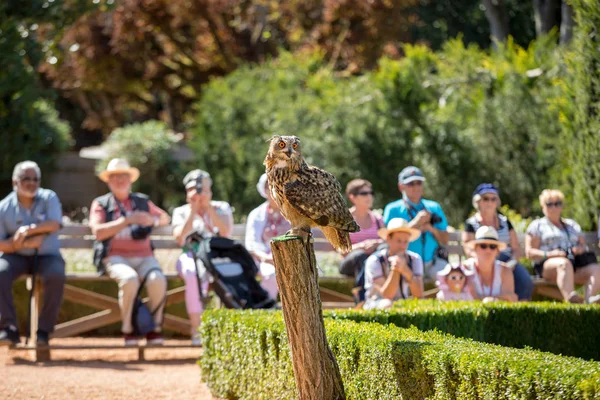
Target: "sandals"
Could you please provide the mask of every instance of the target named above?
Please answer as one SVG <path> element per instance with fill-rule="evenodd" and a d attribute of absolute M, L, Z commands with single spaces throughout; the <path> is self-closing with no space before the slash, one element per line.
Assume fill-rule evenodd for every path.
<path fill-rule="evenodd" d="M 566 300 L 567 302 L 577 304 L 583 304 L 584 302 L 584 298 L 575 291 L 572 291 Z"/>

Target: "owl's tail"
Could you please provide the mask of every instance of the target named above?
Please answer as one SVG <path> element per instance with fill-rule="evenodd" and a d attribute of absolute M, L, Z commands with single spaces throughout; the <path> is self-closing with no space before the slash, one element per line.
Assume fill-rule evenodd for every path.
<path fill-rule="evenodd" d="M 349 233 L 346 231 L 340 230 L 333 227 L 327 226 L 319 226 L 326 238 L 332 245 L 338 251 L 346 253 L 352 251 L 352 244 L 350 240 Z"/>

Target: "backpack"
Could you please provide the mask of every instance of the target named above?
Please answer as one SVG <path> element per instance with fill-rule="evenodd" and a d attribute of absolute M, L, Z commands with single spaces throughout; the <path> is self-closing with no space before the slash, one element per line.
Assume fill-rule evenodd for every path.
<path fill-rule="evenodd" d="M 112 238 L 107 239 L 103 241 L 95 240 L 93 246 L 93 263 L 96 267 L 100 275 L 105 273 L 105 266 L 103 261 L 109 251 Z M 116 208 L 116 202 L 112 193 L 108 193 L 95 199 L 104 209 L 106 217 L 104 222 L 109 222 L 113 220 L 113 215 Z M 132 200 L 134 209 L 136 210 L 148 212 L 149 210 L 149 197 L 140 193 L 130 193 L 130 199 Z"/>

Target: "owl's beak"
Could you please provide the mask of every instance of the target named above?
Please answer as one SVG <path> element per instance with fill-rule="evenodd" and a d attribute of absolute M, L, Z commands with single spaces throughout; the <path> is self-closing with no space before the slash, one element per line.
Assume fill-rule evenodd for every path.
<path fill-rule="evenodd" d="M 293 150 L 290 148 L 289 147 L 285 153 L 287 154 L 288 158 L 290 158 Z"/>

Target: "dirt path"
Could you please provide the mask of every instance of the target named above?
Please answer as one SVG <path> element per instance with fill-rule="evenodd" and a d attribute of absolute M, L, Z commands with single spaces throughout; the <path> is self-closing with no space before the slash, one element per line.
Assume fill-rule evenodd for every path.
<path fill-rule="evenodd" d="M 53 350 L 52 361 L 45 363 L 33 363 L 30 353 L 9 351 L 7 347 L 0 347 L 0 391 L 2 399 L 108 399 L 212 399 L 210 392 L 200 379 L 200 369 L 196 362 L 200 355 L 202 349 L 151 349 L 145 351 L 146 361 L 137 362 L 137 350 Z M 123 339 L 103 338 L 71 338 L 53 340 L 52 344 L 66 344 L 71 345 L 80 343 L 121 344 Z"/>

